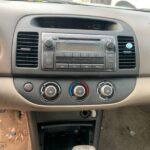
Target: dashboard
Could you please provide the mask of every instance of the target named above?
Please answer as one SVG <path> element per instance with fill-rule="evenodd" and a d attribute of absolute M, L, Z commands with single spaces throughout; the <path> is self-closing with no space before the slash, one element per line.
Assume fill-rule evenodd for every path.
<path fill-rule="evenodd" d="M 149 59 L 150 53 L 149 49 L 150 19 L 150 14 L 146 12 L 142 12 L 103 7 L 78 5 L 47 3 L 17 2 L 5 2 L 0 2 L 0 66 L 0 107 L 3 108 L 44 111 L 75 110 L 98 109 L 105 109 L 112 108 L 135 105 L 140 105 L 149 104 L 150 92 L 149 93 L 150 77 L 150 70 Z"/>

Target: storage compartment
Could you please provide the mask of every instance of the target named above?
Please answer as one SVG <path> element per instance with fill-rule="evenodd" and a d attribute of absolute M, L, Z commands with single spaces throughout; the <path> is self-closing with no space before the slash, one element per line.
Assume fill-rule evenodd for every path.
<path fill-rule="evenodd" d="M 47 124 L 49 125 L 43 124 L 42 125 L 40 124 L 38 125 L 40 142 L 40 150 L 72 150 L 73 146 L 78 145 L 93 145 L 94 143 L 94 122 L 85 123 L 81 123 L 81 122 L 79 123 L 70 123 L 52 124 Z"/>
<path fill-rule="evenodd" d="M 108 31 L 112 31 L 121 30 L 122 29 L 121 25 L 116 22 L 108 20 L 104 20 L 91 18 L 86 18 L 68 17 L 60 17 L 57 16 L 53 17 L 37 17 L 33 19 L 32 18 L 31 24 L 34 26 L 44 28 L 52 28 L 67 29 L 71 29 L 88 30 L 97 30 Z"/>
<path fill-rule="evenodd" d="M 102 112 L 103 111 L 90 110 L 85 111 L 64 112 L 31 112 L 27 115 L 30 121 L 29 127 L 34 131 L 31 133 L 32 143 L 32 148 L 36 150 L 72 150 L 73 146 L 80 145 L 92 145 L 98 150 L 99 145 L 100 131 Z"/>

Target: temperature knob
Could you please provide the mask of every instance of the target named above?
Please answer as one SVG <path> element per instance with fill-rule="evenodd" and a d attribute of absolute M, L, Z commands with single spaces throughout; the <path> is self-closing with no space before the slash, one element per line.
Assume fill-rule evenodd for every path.
<path fill-rule="evenodd" d="M 82 85 L 76 85 L 73 90 L 74 97 L 75 95 L 77 98 L 81 98 L 85 96 L 86 94 L 86 90 L 84 86 Z"/>
<path fill-rule="evenodd" d="M 99 95 L 101 95 L 99 96 L 105 99 L 108 99 L 112 97 L 114 94 L 114 85 L 113 87 L 112 83 L 108 82 L 103 82 L 99 84 L 98 86 L 98 90 L 97 90 Z"/>
<path fill-rule="evenodd" d="M 60 88 L 60 87 L 57 83 L 53 82 L 48 82 L 44 84 L 41 89 L 41 94 L 45 99 L 49 101 L 54 100 L 59 96 L 61 91 Z"/>
<path fill-rule="evenodd" d="M 76 81 L 74 82 L 70 85 L 69 92 L 71 97 L 72 96 L 73 97 L 77 100 L 83 100 L 89 93 L 89 89 L 87 84 L 83 81 L 78 81 L 80 82 Z"/>

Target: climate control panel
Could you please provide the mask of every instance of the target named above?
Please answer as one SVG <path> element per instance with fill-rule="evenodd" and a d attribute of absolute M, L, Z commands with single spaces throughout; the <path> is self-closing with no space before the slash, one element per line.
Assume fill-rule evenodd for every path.
<path fill-rule="evenodd" d="M 59 79 L 55 78 L 51 79 L 47 78 L 48 79 L 42 78 L 15 78 L 14 80 L 14 84 L 16 88 L 17 91 L 25 98 L 29 101 L 36 104 L 41 105 L 95 105 L 106 104 L 115 103 L 123 100 L 130 95 L 130 93 L 134 90 L 136 82 L 136 78 L 119 78 L 105 79 L 101 78 L 93 79 L 87 78 L 89 79 L 75 79 L 69 78 Z"/>

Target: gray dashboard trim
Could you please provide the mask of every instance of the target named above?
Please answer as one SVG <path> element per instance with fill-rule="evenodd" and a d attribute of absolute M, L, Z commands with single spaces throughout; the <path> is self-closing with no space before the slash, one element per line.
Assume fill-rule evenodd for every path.
<path fill-rule="evenodd" d="M 84 6 L 57 4 L 52 4 L 25 2 L 0 1 L 0 14 L 1 22 L 0 27 L 1 51 L 0 64 L 5 64 L 0 69 L 0 74 L 1 76 L 6 75 L 11 75 L 11 58 L 10 54 L 12 45 L 13 34 L 18 21 L 22 18 L 29 15 L 59 15 L 57 14 L 65 15 L 69 14 L 70 15 L 76 15 L 106 18 L 114 19 L 123 21 L 127 23 L 131 26 L 134 31 L 137 38 L 140 53 L 139 58 L 140 56 L 140 76 L 149 76 L 150 74 L 150 65 L 147 65 L 147 62 L 149 62 L 150 53 L 149 48 L 149 38 L 150 30 L 149 32 L 150 24 L 150 14 L 146 12 L 141 12 L 129 10 L 125 10 L 112 8 L 108 8 L 92 6 Z"/>

